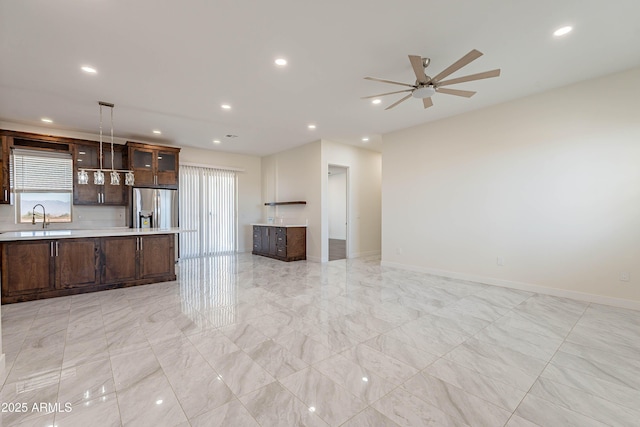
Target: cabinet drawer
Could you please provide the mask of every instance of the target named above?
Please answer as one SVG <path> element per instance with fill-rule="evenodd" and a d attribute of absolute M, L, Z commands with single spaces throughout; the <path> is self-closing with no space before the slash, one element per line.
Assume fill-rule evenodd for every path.
<path fill-rule="evenodd" d="M 287 252 L 286 247 L 277 247 L 277 256 L 281 257 L 285 257 L 287 256 Z"/>

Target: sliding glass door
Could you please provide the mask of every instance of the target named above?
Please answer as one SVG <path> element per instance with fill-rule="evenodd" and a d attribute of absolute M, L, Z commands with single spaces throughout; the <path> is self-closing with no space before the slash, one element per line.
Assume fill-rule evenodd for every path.
<path fill-rule="evenodd" d="M 180 227 L 188 231 L 180 233 L 180 257 L 186 258 L 225 253 L 235 252 L 237 247 L 237 177 L 234 171 L 183 165 L 180 165 Z"/>

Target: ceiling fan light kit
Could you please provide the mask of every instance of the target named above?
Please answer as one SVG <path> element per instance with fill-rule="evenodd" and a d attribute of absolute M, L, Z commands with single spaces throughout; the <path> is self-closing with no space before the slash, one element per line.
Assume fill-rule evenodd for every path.
<path fill-rule="evenodd" d="M 424 86 L 420 86 L 411 92 L 412 97 L 420 99 L 428 98 L 435 94 L 437 92 L 436 91 L 433 85 L 428 85 Z"/>
<path fill-rule="evenodd" d="M 392 108 L 412 97 L 418 99 L 422 99 L 424 108 L 428 108 L 433 105 L 431 98 L 435 93 L 439 93 L 470 98 L 477 92 L 465 90 L 440 88 L 444 86 L 500 76 L 500 69 L 493 70 L 452 79 L 448 80 L 442 80 L 483 55 L 482 53 L 474 49 L 433 77 L 430 77 L 425 74 L 425 70 L 431 62 L 430 58 L 425 58 L 415 55 L 408 55 L 409 59 L 416 78 L 415 84 L 410 84 L 388 80 L 371 77 L 365 77 L 365 79 L 385 83 L 409 87 L 410 89 L 380 94 L 364 97 L 361 99 L 367 99 L 394 94 L 410 92 L 409 94 L 385 108 L 386 111 Z"/>

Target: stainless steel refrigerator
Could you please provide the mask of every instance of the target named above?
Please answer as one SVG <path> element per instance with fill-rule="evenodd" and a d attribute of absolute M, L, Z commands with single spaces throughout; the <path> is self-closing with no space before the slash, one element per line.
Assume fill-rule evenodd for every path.
<path fill-rule="evenodd" d="M 132 195 L 131 224 L 133 228 L 163 228 L 178 227 L 178 197 L 177 190 L 142 188 L 132 188 Z"/>
<path fill-rule="evenodd" d="M 164 229 L 179 226 L 178 218 L 179 214 L 178 197 L 178 191 L 167 189 L 133 188 L 132 192 L 129 222 L 131 228 L 160 228 Z M 176 234 L 176 261 L 178 260 L 179 246 L 178 234 Z"/>

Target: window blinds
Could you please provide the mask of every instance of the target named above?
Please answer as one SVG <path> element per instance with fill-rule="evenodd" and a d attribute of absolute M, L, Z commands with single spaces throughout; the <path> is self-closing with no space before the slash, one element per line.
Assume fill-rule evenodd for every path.
<path fill-rule="evenodd" d="M 180 165 L 180 228 L 193 231 L 180 233 L 180 245 L 181 257 L 185 258 L 232 252 L 236 252 L 237 228 L 236 199 L 237 176 L 235 171 Z"/>
<path fill-rule="evenodd" d="M 12 164 L 12 183 L 14 192 L 73 192 L 73 169 L 72 158 L 70 154 L 35 150 L 14 149 L 12 155 L 13 159 Z"/>

